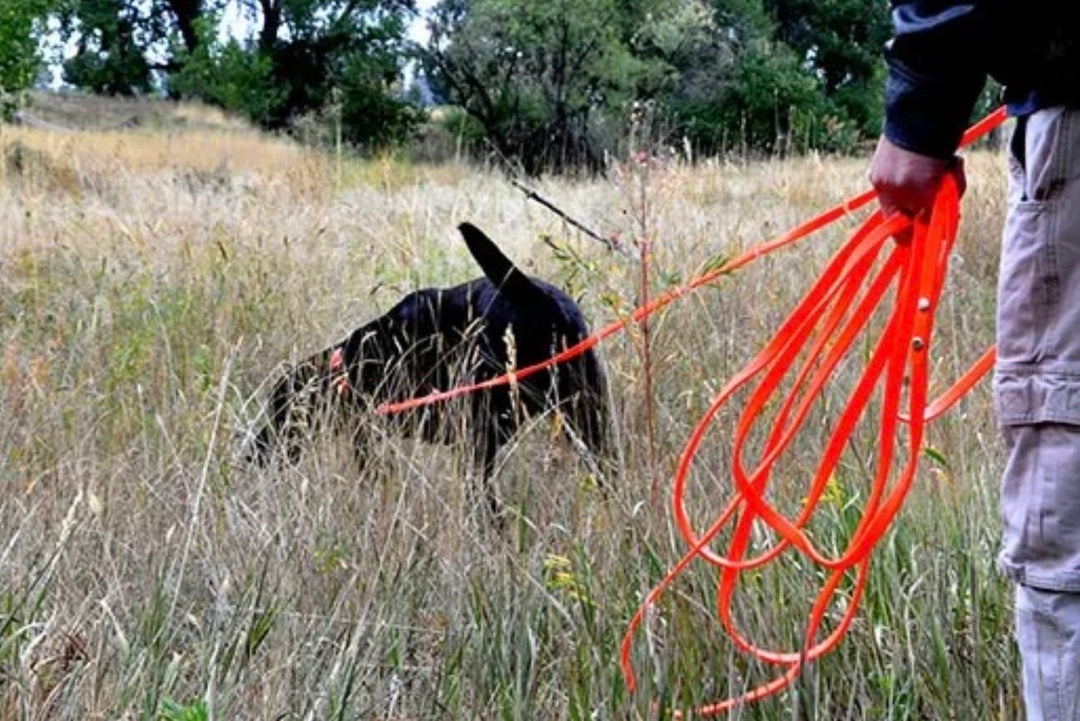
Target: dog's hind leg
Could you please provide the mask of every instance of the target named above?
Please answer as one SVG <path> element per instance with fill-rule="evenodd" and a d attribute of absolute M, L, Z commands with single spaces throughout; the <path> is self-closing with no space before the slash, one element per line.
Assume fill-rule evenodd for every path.
<path fill-rule="evenodd" d="M 486 398 L 477 398 L 474 402 L 471 419 L 471 432 L 466 435 L 472 442 L 471 467 L 468 474 L 467 500 L 469 508 L 479 507 L 485 500 L 492 518 L 502 524 L 503 506 L 496 493 L 494 485 L 497 452 L 509 439 L 509 434 L 499 421 L 497 410 L 486 405 L 490 400 Z"/>
<path fill-rule="evenodd" d="M 613 441 L 608 401 L 603 387 L 588 389 L 580 392 L 564 406 L 565 434 L 587 464 L 594 475 L 601 490 L 605 490 L 618 465 Z"/>
<path fill-rule="evenodd" d="M 495 491 L 493 481 L 496 457 L 500 443 L 495 432 L 488 429 L 488 432 L 481 431 L 474 434 L 473 441 L 474 445 L 473 450 L 472 466 L 468 473 L 467 503 L 469 508 L 476 508 L 482 503 L 481 497 L 485 498 L 492 519 L 499 519 L 502 511 L 502 506 Z"/>
<path fill-rule="evenodd" d="M 362 476 L 369 466 L 371 458 L 371 438 L 372 432 L 356 411 L 350 412 L 343 411 L 339 421 L 340 429 L 349 439 L 354 461 Z"/>
<path fill-rule="evenodd" d="M 308 359 L 293 367 L 288 367 L 274 384 L 270 395 L 267 412 L 267 421 L 254 438 L 248 455 L 249 460 L 261 465 L 267 464 L 279 453 L 291 464 L 299 460 L 303 438 L 310 436 L 313 424 L 318 420 L 314 407 L 320 394 L 318 390 L 318 372 L 314 360 Z"/>

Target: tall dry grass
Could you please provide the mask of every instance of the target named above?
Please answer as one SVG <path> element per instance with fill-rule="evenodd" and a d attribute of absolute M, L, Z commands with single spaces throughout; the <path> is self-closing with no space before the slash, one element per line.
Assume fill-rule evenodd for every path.
<path fill-rule="evenodd" d="M 715 577 L 697 566 L 667 595 L 635 651 L 643 689 L 629 695 L 615 663 L 620 636 L 642 595 L 683 552 L 666 510 L 650 504 L 652 463 L 668 478 L 688 432 L 719 386 L 767 340 L 855 219 L 704 289 L 655 316 L 650 327 L 651 398 L 645 397 L 642 334 L 632 328 L 602 348 L 612 385 L 622 468 L 605 500 L 572 450 L 552 441 L 552 419 L 539 419 L 502 463 L 495 481 L 513 516 L 501 533 L 464 505 L 462 453 L 390 437 L 363 470 L 334 440 L 322 442 L 293 469 L 262 470 L 240 464 L 236 446 L 258 419 L 267 381 L 282 364 L 324 346 L 418 286 L 456 283 L 477 273 L 453 227 L 466 218 L 488 231 L 518 263 L 572 291 L 597 327 L 626 313 L 641 298 L 639 267 L 573 231 L 494 174 L 459 166 L 423 167 L 325 157 L 242 129 L 201 127 L 68 133 L 0 128 L 0 719 L 646 718 L 732 694 L 771 677 L 772 670 L 739 656 L 711 615 Z M 857 622 L 839 650 L 809 668 L 793 690 L 732 714 L 741 719 L 1015 719 L 1018 683 L 1006 583 L 992 568 L 998 531 L 995 491 L 1000 460 L 985 386 L 930 428 L 931 448 L 905 511 L 875 556 L 871 584 Z M 850 195 L 864 185 L 865 160 L 806 159 L 759 164 L 617 165 L 607 181 L 538 181 L 537 189 L 572 215 L 628 243 L 650 237 L 652 295 Z M 976 154 L 968 160 L 972 183 L 940 327 L 933 382 L 939 390 L 990 343 L 1002 176 L 998 157 Z M 740 593 L 739 620 L 761 643 L 798 647 L 818 572 L 793 561 L 753 575 Z M 814 530 L 826 542 L 842 544 L 866 495 L 868 437 L 859 437 Z M 722 505 L 730 413 L 715 430 L 693 480 L 693 510 L 703 522 Z M 808 440 L 786 467 L 791 505 L 799 502 L 797 478 L 815 463 L 817 447 Z M 645 447 L 647 411 L 653 413 L 655 448 Z"/>

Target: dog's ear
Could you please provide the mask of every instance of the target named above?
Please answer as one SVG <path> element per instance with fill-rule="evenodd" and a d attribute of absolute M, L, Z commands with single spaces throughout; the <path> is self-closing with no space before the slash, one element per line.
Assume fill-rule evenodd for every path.
<path fill-rule="evenodd" d="M 458 226 L 467 246 L 486 277 L 501 290 L 509 295 L 531 300 L 542 294 L 530 278 L 519 270 L 488 236 L 472 224 L 465 222 Z"/>

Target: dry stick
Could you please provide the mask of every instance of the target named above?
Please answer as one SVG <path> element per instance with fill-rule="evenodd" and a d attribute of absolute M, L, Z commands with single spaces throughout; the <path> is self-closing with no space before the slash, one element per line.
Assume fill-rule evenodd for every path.
<path fill-rule="evenodd" d="M 655 409 L 654 386 L 652 373 L 651 330 L 649 318 L 645 316 L 640 324 L 642 335 L 642 361 L 643 365 L 648 463 L 651 480 L 650 500 L 655 509 L 660 510 L 660 481 L 658 469 L 655 434 Z M 640 225 L 641 237 L 639 241 L 640 267 L 640 293 L 642 306 L 650 303 L 649 285 L 649 265 L 651 261 L 652 244 L 648 234 L 648 178 L 640 179 Z M 646 165 L 645 174 L 649 173 Z"/>
<path fill-rule="evenodd" d="M 644 380 L 647 444 L 649 460 L 649 471 L 651 478 L 651 488 L 650 497 L 653 507 L 660 510 L 660 480 L 658 472 L 655 433 L 655 403 L 652 370 L 651 339 L 651 328 L 648 316 L 641 321 L 642 341 L 642 356 Z M 643 236 L 640 242 L 641 268 L 640 279 L 642 303 L 646 305 L 650 302 L 649 289 L 649 265 L 651 258 L 651 241 L 647 236 Z"/>
<path fill-rule="evenodd" d="M 643 122 L 643 113 L 648 110 L 636 107 L 631 117 L 629 155 L 628 162 L 633 183 L 628 192 L 631 207 L 635 210 L 639 229 L 637 244 L 640 262 L 640 303 L 646 306 L 650 303 L 649 280 L 649 265 L 652 259 L 652 244 L 649 225 L 649 186 L 651 179 L 650 167 L 651 155 L 647 148 L 649 130 Z M 648 472 L 651 480 L 650 501 L 656 512 L 661 510 L 659 466 L 657 455 L 655 431 L 655 389 L 653 379 L 653 362 L 651 350 L 651 324 L 648 316 L 641 319 L 644 406 L 646 430 L 646 445 Z M 633 196 L 636 189 L 638 197 Z"/>
<path fill-rule="evenodd" d="M 628 251 L 614 238 L 606 238 L 593 231 L 532 189 L 526 186 L 515 178 L 511 178 L 510 183 L 523 192 L 527 199 L 535 201 L 554 213 L 564 221 L 602 244 L 610 251 L 618 252 L 623 255 L 632 258 Z"/>

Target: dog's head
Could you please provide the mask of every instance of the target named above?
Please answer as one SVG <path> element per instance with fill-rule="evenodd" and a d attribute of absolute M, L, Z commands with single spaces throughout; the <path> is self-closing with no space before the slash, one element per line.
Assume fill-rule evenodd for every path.
<path fill-rule="evenodd" d="M 260 429 L 247 441 L 244 456 L 247 462 L 265 465 L 277 456 L 294 464 L 299 458 L 303 444 L 328 425 L 329 416 L 336 416 L 344 409 L 358 409 L 376 402 L 383 389 L 383 372 L 387 362 L 387 351 L 379 342 L 380 336 L 369 327 L 356 330 L 344 343 L 333 346 L 292 366 L 286 366 L 272 386 L 266 409 L 266 419 Z"/>
<path fill-rule="evenodd" d="M 245 457 L 248 462 L 266 466 L 279 452 L 293 464 L 299 459 L 302 442 L 312 434 L 320 420 L 320 413 L 325 413 L 322 402 L 329 379 L 325 368 L 320 368 L 321 364 L 309 358 L 298 365 L 286 367 L 274 384 L 269 397 L 266 422 L 249 442 Z"/>

